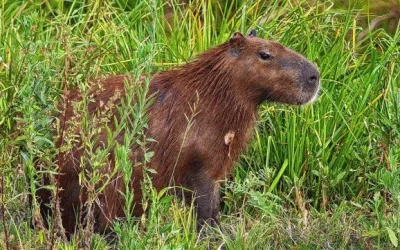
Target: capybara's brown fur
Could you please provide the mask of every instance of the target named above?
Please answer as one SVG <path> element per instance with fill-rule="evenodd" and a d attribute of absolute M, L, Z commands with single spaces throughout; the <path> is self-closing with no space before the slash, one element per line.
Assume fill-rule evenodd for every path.
<path fill-rule="evenodd" d="M 193 191 L 199 224 L 206 221 L 214 223 L 218 218 L 220 200 L 219 195 L 220 182 L 229 175 L 235 162 L 247 144 L 257 116 L 257 108 L 264 101 L 299 105 L 311 102 L 316 99 L 319 86 L 319 73 L 315 66 L 303 57 L 278 43 L 257 38 L 254 30 L 247 36 L 237 33 L 228 41 L 199 55 L 195 60 L 178 68 L 156 74 L 151 81 L 149 95 L 154 95 L 154 101 L 148 109 L 149 118 L 146 136 L 156 141 L 148 146 L 154 155 L 147 167 L 154 169 L 157 173 L 151 175 L 152 184 L 158 190 L 171 185 L 184 187 Z M 86 190 L 79 185 L 79 174 L 84 166 L 80 166 L 80 160 L 83 153 L 80 142 L 71 150 L 58 156 L 59 172 L 59 198 L 63 225 L 68 233 L 72 233 L 76 230 L 77 222 L 82 220 L 76 218 L 86 200 Z M 123 178 L 115 177 L 106 187 L 95 203 L 94 216 L 96 231 L 102 231 L 108 228 L 114 219 L 124 217 L 124 200 L 121 194 L 123 190 Z M 103 90 L 94 96 L 95 101 L 89 105 L 89 113 L 95 113 L 103 109 L 112 101 L 116 106 L 125 95 L 124 81 L 129 80 L 129 76 L 112 76 L 101 81 Z M 134 215 L 139 216 L 143 211 L 141 204 L 142 198 L 141 184 L 142 178 L 142 167 L 134 167 L 131 186 L 134 190 Z M 72 110 L 70 104 L 60 117 L 61 125 L 68 132 L 72 120 L 80 118 Z M 45 203 L 50 201 L 50 193 L 42 191 L 38 193 L 37 197 L 42 204 L 42 213 L 47 214 Z M 110 152 L 107 166 L 104 166 L 104 173 L 110 173 L 114 167 L 114 154 Z M 140 161 L 142 154 L 134 144 L 131 149 L 131 157 L 133 161 Z M 97 136 L 100 144 L 108 143 L 105 128 Z M 68 98 L 70 103 L 80 99 L 80 93 L 72 90 Z M 115 140 L 122 144 L 124 136 L 123 130 Z M 188 120 L 192 116 L 191 125 L 188 130 Z M 62 146 L 64 141 L 60 140 L 56 146 Z M 114 128 L 111 119 L 107 126 Z M 190 201 L 191 194 L 185 199 Z"/>

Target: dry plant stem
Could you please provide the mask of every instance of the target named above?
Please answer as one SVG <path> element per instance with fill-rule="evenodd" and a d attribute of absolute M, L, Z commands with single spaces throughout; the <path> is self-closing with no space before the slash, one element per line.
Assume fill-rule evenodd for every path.
<path fill-rule="evenodd" d="M 173 178 L 175 171 L 177 165 L 186 139 L 190 129 L 192 126 L 194 122 L 195 117 L 198 115 L 197 107 L 199 106 L 200 101 L 198 93 L 196 91 L 196 100 L 193 104 L 193 106 L 190 106 L 191 115 L 190 118 L 185 114 L 187 122 L 187 126 L 186 126 L 180 149 L 176 158 L 176 160 L 174 166 L 169 184 L 171 187 L 171 185 L 175 185 L 175 181 Z"/>
<path fill-rule="evenodd" d="M 63 103 L 65 103 L 64 114 L 64 116 L 69 105 L 69 101 L 67 97 L 68 89 L 68 76 L 69 62 L 68 57 L 69 53 L 68 46 L 65 45 L 66 41 L 65 36 L 64 39 L 64 46 L 66 53 L 66 55 L 64 59 L 64 80 L 63 82 L 64 88 Z M 54 248 L 54 244 L 55 236 L 54 232 L 55 226 L 54 222 L 57 217 L 57 213 L 58 209 L 57 208 L 59 196 L 59 191 L 60 175 L 57 176 L 56 186 L 56 190 L 54 202 L 54 210 L 52 219 L 53 225 L 51 232 L 51 242 L 50 249 L 53 250 Z M 61 143 L 60 148 L 62 147 L 62 143 L 64 140 L 65 127 L 65 123 L 63 123 L 63 125 L 61 129 L 61 133 L 60 137 Z M 62 154 L 58 154 L 58 162 L 62 162 L 61 155 Z M 63 167 L 62 166 L 58 166 L 58 170 L 59 170 Z"/>
<path fill-rule="evenodd" d="M 325 182 L 322 182 L 321 184 L 322 188 L 321 186 L 322 198 L 322 207 L 324 211 L 327 211 L 328 201 L 328 199 L 326 195 L 326 187 Z"/>
<path fill-rule="evenodd" d="M 5 214 L 4 197 L 4 174 L 2 174 L 1 179 L 1 183 L 0 187 L 1 193 L 1 213 L 0 215 L 2 216 L 4 231 L 5 239 L 4 237 L 5 246 L 7 250 L 10 249 L 9 242 L 8 232 L 5 219 Z"/>
<path fill-rule="evenodd" d="M 300 209 L 302 219 L 302 223 L 305 228 L 307 228 L 308 224 L 308 212 L 306 208 L 305 207 L 305 203 L 300 190 L 299 190 L 297 186 L 295 188 L 295 197 L 296 203 L 298 207 L 299 211 Z"/>
<path fill-rule="evenodd" d="M 372 20 L 368 28 L 358 35 L 358 36 L 357 40 L 360 41 L 369 33 L 375 29 L 378 24 L 387 19 L 390 19 L 396 17 L 396 15 L 395 11 L 390 11 L 392 12 L 377 17 Z"/>

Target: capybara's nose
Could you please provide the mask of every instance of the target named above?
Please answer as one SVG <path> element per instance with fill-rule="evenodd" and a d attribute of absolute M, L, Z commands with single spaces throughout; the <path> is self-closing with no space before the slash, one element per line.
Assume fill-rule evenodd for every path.
<path fill-rule="evenodd" d="M 318 75 L 311 75 L 308 80 L 308 83 L 312 85 L 315 85 L 318 81 L 319 78 Z"/>
<path fill-rule="evenodd" d="M 305 81 L 306 89 L 312 90 L 316 88 L 318 86 L 319 82 L 319 73 L 316 67 L 310 63 L 306 63 L 303 67 L 303 81 Z"/>

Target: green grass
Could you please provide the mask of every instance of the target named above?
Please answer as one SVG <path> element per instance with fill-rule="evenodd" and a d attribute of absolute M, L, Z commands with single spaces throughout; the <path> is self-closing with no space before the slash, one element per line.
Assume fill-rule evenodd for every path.
<path fill-rule="evenodd" d="M 1 0 L 0 5 L 0 169 L 1 180 L 0 248 L 39 249 L 75 249 L 79 247 L 133 249 L 216 249 L 223 245 L 228 249 L 397 249 L 400 236 L 400 27 L 394 30 L 374 29 L 361 40 L 356 39 L 374 17 L 367 6 L 360 10 L 355 7 L 374 5 L 365 1 L 345 7 L 321 1 L 310 4 L 306 1 L 216 1 L 197 0 L 188 6 L 175 4 L 170 8 L 163 6 L 163 1 L 92 1 L 86 5 L 83 1 L 31 1 Z M 252 142 L 238 163 L 232 178 L 224 184 L 221 228 L 206 228 L 207 234 L 196 235 L 193 209 L 167 196 L 156 193 L 148 182 L 144 183 L 148 213 L 140 218 L 129 217 L 123 222 L 116 223 L 113 230 L 119 237 L 119 243 L 107 243 L 101 235 L 92 234 L 90 227 L 83 228 L 69 243 L 53 233 L 59 229 L 56 224 L 52 230 L 30 228 L 30 221 L 37 220 L 38 207 L 29 208 L 28 194 L 35 191 L 42 175 L 56 170 L 54 131 L 58 128 L 54 118 L 65 90 L 78 87 L 86 98 L 76 107 L 83 116 L 81 134 L 86 140 L 84 161 L 92 162 L 93 168 L 83 176 L 83 185 L 95 185 L 99 180 L 101 165 L 110 149 L 115 150 L 121 171 L 128 178 L 131 168 L 127 150 L 132 141 L 141 141 L 144 148 L 147 138 L 143 138 L 143 127 L 147 125 L 144 111 L 149 103 L 145 99 L 146 88 L 130 88 L 129 97 L 139 100 L 136 106 L 122 105 L 119 111 L 125 118 L 118 123 L 117 129 L 130 127 L 125 143 L 116 148 L 94 151 L 91 136 L 104 121 L 93 122 L 86 111 L 90 97 L 86 95 L 90 78 L 120 73 L 145 74 L 167 69 L 186 62 L 202 51 L 228 40 L 235 31 L 247 32 L 254 27 L 260 37 L 278 41 L 303 54 L 318 65 L 321 73 L 322 91 L 319 99 L 314 105 L 298 108 L 267 103 L 261 107 Z M 126 191 L 127 211 L 131 205 L 132 193 Z M 93 190 L 90 197 L 92 203 L 101 190 Z M 109 141 L 116 133 L 109 132 Z"/>

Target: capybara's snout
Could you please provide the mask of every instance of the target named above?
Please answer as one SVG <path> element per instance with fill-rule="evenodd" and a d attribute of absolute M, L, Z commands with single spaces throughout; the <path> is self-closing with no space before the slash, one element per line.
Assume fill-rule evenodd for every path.
<path fill-rule="evenodd" d="M 320 78 L 318 69 L 311 63 L 307 61 L 303 64 L 301 76 L 301 84 L 304 90 L 311 93 L 315 93 L 319 88 L 319 84 Z"/>

